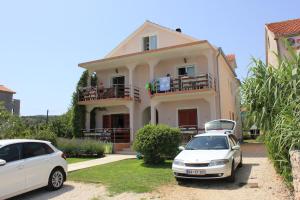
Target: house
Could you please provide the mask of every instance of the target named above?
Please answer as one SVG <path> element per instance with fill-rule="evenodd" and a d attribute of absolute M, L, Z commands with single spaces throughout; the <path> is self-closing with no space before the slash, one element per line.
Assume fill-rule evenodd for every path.
<path fill-rule="evenodd" d="M 164 124 L 181 128 L 183 135 L 187 136 L 203 131 L 205 122 L 220 118 L 237 120 L 237 130 L 241 130 L 239 84 L 235 71 L 237 66 L 234 55 L 225 55 L 221 48 L 216 47 L 206 40 L 199 40 L 185 34 L 178 27 L 175 31 L 149 21 L 147 21 L 130 35 L 106 56 L 103 59 L 80 63 L 80 67 L 87 69 L 90 75 L 96 74 L 98 81 L 97 85 L 91 86 L 91 80 L 88 81 L 89 86 L 79 90 L 79 104 L 86 106 L 86 126 L 85 135 L 90 136 L 96 136 L 111 137 L 114 143 L 123 143 L 123 147 L 129 146 L 135 138 L 135 134 L 138 129 L 149 123 L 156 124 Z"/>
<path fill-rule="evenodd" d="M 266 57 L 266 63 L 275 66 L 278 64 L 277 54 L 280 58 L 286 57 L 289 58 L 289 52 L 286 43 L 287 41 L 295 51 L 300 52 L 300 17 L 299 19 L 295 19 L 278 22 L 266 24 L 265 27 L 265 35 Z"/>
<path fill-rule="evenodd" d="M 3 85 L 0 85 L 0 103 L 3 103 L 3 105 L 6 109 L 6 110 L 15 115 L 20 115 L 20 100 L 16 99 L 13 99 L 13 94 L 14 96 L 15 92 L 8 88 Z"/>

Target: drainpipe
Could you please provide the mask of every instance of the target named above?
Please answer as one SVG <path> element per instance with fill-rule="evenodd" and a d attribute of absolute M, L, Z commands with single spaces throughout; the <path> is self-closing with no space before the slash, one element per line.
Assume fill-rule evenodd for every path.
<path fill-rule="evenodd" d="M 219 79 L 220 81 L 219 67 L 219 63 L 218 59 L 221 53 L 222 50 L 219 46 L 218 51 L 218 53 L 216 57 L 217 63 L 217 69 L 218 81 L 217 79 L 218 83 L 218 92 L 219 102 L 218 100 L 219 108 L 219 113 L 220 111 L 219 115 L 219 119 L 221 119 L 221 112 L 222 114 L 221 109 L 221 105 L 220 101 L 221 102 L 220 87 L 220 83 Z"/>

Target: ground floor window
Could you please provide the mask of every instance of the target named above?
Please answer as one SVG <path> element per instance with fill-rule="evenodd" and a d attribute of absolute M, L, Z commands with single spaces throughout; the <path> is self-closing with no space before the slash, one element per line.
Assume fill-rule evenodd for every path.
<path fill-rule="evenodd" d="M 198 127 L 197 111 L 196 107 L 195 109 L 179 109 L 178 112 L 178 126 L 181 127 L 185 128 L 186 127 Z"/>
<path fill-rule="evenodd" d="M 103 128 L 129 128 L 129 114 L 113 114 L 109 115 L 104 115 L 103 118 Z"/>

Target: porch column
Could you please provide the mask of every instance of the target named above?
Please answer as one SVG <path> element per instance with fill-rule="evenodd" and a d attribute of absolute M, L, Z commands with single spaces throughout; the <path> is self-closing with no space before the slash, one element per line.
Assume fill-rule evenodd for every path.
<path fill-rule="evenodd" d="M 129 71 L 129 75 L 128 80 L 129 78 L 130 93 L 130 97 L 134 98 L 134 82 L 133 78 L 134 74 L 134 71 L 137 65 L 138 64 L 132 63 L 134 64 L 130 64 L 126 65 L 126 66 Z"/>
<path fill-rule="evenodd" d="M 156 66 L 159 62 L 159 60 L 150 60 L 149 62 L 148 60 L 149 70 L 149 81 L 152 81 L 154 78 L 154 70 Z"/>
<path fill-rule="evenodd" d="M 151 124 L 154 124 L 155 126 L 156 122 L 156 108 L 158 104 L 158 102 L 155 102 L 151 101 L 151 107 L 150 105 L 151 109 Z"/>
<path fill-rule="evenodd" d="M 85 122 L 85 127 L 86 131 L 90 131 L 90 127 L 91 129 L 90 124 L 90 120 L 91 116 L 90 118 L 91 111 L 92 111 L 94 107 L 92 106 L 86 106 Z"/>
<path fill-rule="evenodd" d="M 207 102 L 210 102 L 210 106 L 211 120 L 217 119 L 216 118 L 216 96 L 214 95 L 212 95 L 210 99 L 211 100 Z"/>
<path fill-rule="evenodd" d="M 90 115 L 91 111 L 90 110 L 86 110 L 85 125 L 85 127 L 86 131 L 90 131 Z"/>
<path fill-rule="evenodd" d="M 90 87 L 91 85 L 91 77 L 92 73 L 89 69 L 88 71 L 88 75 L 87 82 L 87 86 Z"/>
<path fill-rule="evenodd" d="M 129 123 L 130 129 L 130 143 L 134 141 L 134 134 L 136 130 L 135 131 L 134 123 L 135 107 L 135 102 L 131 101 L 133 102 L 130 102 L 127 106 L 127 107 L 129 110 L 129 121 L 130 125 Z"/>
<path fill-rule="evenodd" d="M 213 55 L 213 51 L 210 50 L 209 49 L 205 55 L 207 58 L 208 64 L 207 68 L 208 66 L 208 72 L 212 77 L 213 79 L 214 75 L 214 62 L 213 58 L 214 59 Z"/>

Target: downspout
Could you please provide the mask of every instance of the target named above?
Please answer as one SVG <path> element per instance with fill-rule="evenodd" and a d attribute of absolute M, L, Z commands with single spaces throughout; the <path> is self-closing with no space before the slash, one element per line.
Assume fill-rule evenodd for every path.
<path fill-rule="evenodd" d="M 220 46 L 218 49 L 218 53 L 216 57 L 217 63 L 217 70 L 218 80 L 217 78 L 218 84 L 218 92 L 219 102 L 218 100 L 219 108 L 219 119 L 221 119 L 221 112 L 222 114 L 221 109 L 221 105 L 220 101 L 221 102 L 220 87 L 220 83 L 219 79 L 220 81 L 219 66 L 219 61 L 218 59 L 220 55 L 222 50 L 221 50 Z"/>

